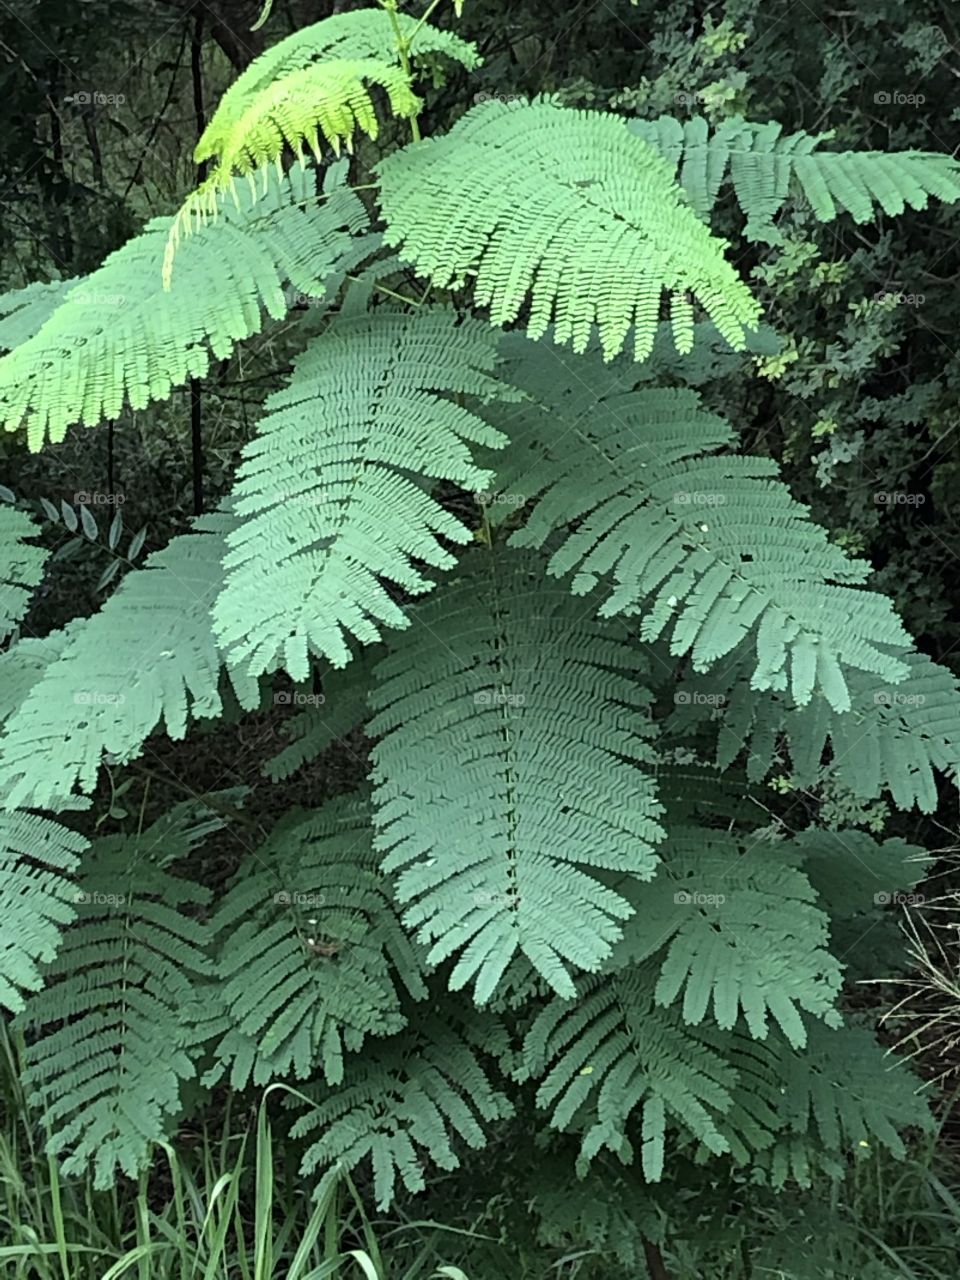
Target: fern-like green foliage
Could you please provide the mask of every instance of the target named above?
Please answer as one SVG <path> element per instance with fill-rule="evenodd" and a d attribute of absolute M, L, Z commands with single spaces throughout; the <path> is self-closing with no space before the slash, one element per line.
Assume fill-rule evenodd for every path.
<path fill-rule="evenodd" d="M 809 1186 L 814 1168 L 840 1177 L 843 1156 L 876 1140 L 899 1159 L 905 1154 L 901 1130 L 932 1125 L 929 1109 L 918 1093 L 919 1083 L 900 1061 L 885 1056 L 870 1033 L 858 1028 L 829 1029 L 820 1021 L 806 1028 L 806 1048 L 800 1052 L 775 1028 L 764 1041 L 684 1025 L 675 1006 L 663 1010 L 653 999 L 656 971 L 647 963 L 603 979 L 581 978 L 577 1003 L 554 999 L 535 1017 L 525 1038 L 518 1078 L 538 1080 L 537 1105 L 551 1110 L 551 1127 L 581 1135 L 580 1171 L 607 1147 L 629 1165 L 638 1143 L 643 1177 L 655 1183 L 664 1177 L 668 1137 L 673 1137 L 673 1150 L 694 1143 L 700 1162 L 724 1153 L 740 1164 L 751 1163 L 778 1188 L 790 1179 Z"/>
<path fill-rule="evenodd" d="M 0 640 L 5 639 L 26 614 L 33 590 L 41 582 L 48 553 L 45 549 L 34 544 L 32 540 L 39 535 L 39 529 L 26 514 L 0 501 Z"/>
<path fill-rule="evenodd" d="M 642 361 L 652 349 L 664 289 L 669 293 L 674 337 L 680 351 L 691 350 L 694 314 L 689 294 L 702 305 L 725 339 L 738 350 L 759 320 L 760 308 L 724 256 L 725 245 L 695 217 L 662 157 L 611 115 L 563 109 L 550 104 L 490 101 L 470 110 L 446 135 L 409 146 L 379 163 L 380 204 L 387 226 L 386 239 L 439 288 L 458 288 L 471 281 L 476 302 L 489 308 L 492 322 L 501 326 L 515 322 L 529 301 L 526 330 L 533 339 L 548 333 L 582 353 L 596 330 L 607 359 L 622 350 L 632 326 L 635 358 Z"/>
<path fill-rule="evenodd" d="M 47 986 L 31 998 L 18 1021 L 27 1038 L 25 1086 L 51 1136 L 48 1151 L 68 1155 L 62 1166 L 68 1176 L 93 1164 L 96 1187 L 112 1186 L 117 1170 L 135 1177 L 146 1161 L 149 1144 L 164 1137 L 171 1118 L 182 1107 L 181 1088 L 196 1073 L 192 1061 L 200 986 L 213 967 L 203 952 L 208 932 L 192 915 L 211 898 L 210 891 L 169 872 L 164 866 L 187 855 L 195 842 L 218 824 L 208 820 L 197 823 L 190 809 L 178 807 L 138 837 L 114 836 L 94 841 L 73 894 L 78 921 L 66 932 L 60 951 L 46 972 Z"/>
<path fill-rule="evenodd" d="M 398 1178 L 410 1193 L 424 1190 L 430 1165 L 449 1171 L 459 1167 L 458 1145 L 480 1150 L 486 1143 L 488 1126 L 511 1115 L 512 1108 L 505 1095 L 493 1086 L 491 1066 L 483 1059 L 506 1051 L 507 1037 L 501 1025 L 489 1015 L 475 1015 L 464 1023 L 438 1013 L 420 1019 L 399 1035 L 381 1041 L 346 1065 L 347 1086 L 322 1095 L 313 1108 L 301 1114 L 292 1128 L 294 1138 L 314 1138 L 303 1159 L 302 1172 L 307 1176 L 319 1168 L 326 1170 L 316 1189 L 321 1196 L 329 1181 L 339 1176 L 338 1168 L 352 1170 L 368 1159 L 372 1167 L 377 1206 L 386 1209 L 393 1199 Z"/>
<path fill-rule="evenodd" d="M 832 774 L 862 798 L 872 799 L 887 791 L 898 808 L 932 812 L 938 803 L 934 770 L 942 772 L 956 786 L 960 767 L 960 688 L 953 672 L 916 653 L 902 657 L 910 672 L 906 681 L 890 686 L 875 678 L 861 678 L 853 685 L 853 704 L 850 716 L 842 717 L 819 704 L 792 712 L 785 727 L 791 746 L 791 755 L 798 778 L 813 779 L 819 773 L 824 747 L 830 742 Z"/>
<path fill-rule="evenodd" d="M 745 1046 L 735 1060 L 745 1077 L 749 1078 L 754 1099 L 769 1107 L 776 1117 L 777 1141 L 761 1150 L 755 1161 L 778 1190 L 791 1181 L 809 1187 L 818 1171 L 842 1177 L 849 1154 L 881 1145 L 899 1160 L 907 1155 L 902 1132 L 913 1128 L 929 1132 L 935 1126 L 920 1083 L 903 1062 L 882 1050 L 870 1032 L 856 1026 L 832 1031 L 821 1024 L 811 1024 L 807 1049 L 798 1055 L 783 1039 L 772 1038 L 768 1043 Z M 755 1060 L 748 1069 L 746 1054 Z"/>
<path fill-rule="evenodd" d="M 268 161 L 275 160 L 280 179 L 284 171 L 279 159 L 286 145 L 297 151 L 303 168 L 303 143 L 306 139 L 318 164 L 322 163 L 321 137 L 339 153 L 343 141 L 350 151 L 355 131 L 376 139 L 379 126 L 368 83 L 385 90 L 392 114 L 402 119 L 416 115 L 421 103 L 411 89 L 408 75 L 401 69 L 373 58 L 310 65 L 265 89 L 234 123 L 220 145 L 218 168 L 186 201 L 170 229 L 164 254 L 163 281 L 168 288 L 181 235 L 216 218 L 226 185 L 239 205 L 234 173 L 248 177 L 251 200 L 258 195 L 254 173 L 262 167 L 262 194 L 269 189 Z"/>
<path fill-rule="evenodd" d="M 69 627 L 42 637 L 21 637 L 0 655 L 0 726 L 18 709 L 29 691 L 35 685 L 49 665 L 59 657 L 68 638 Z"/>
<path fill-rule="evenodd" d="M 351 151 L 356 131 L 376 140 L 380 126 L 367 84 L 376 85 L 386 92 L 391 113 L 402 120 L 416 115 L 422 103 L 413 91 L 407 53 L 436 60 L 440 56 L 472 69 L 480 62 L 474 46 L 457 36 L 403 14 L 390 15 L 382 9 L 364 9 L 331 17 L 293 34 L 261 55 L 225 92 L 194 153 L 197 163 L 216 162 L 212 174 L 184 204 L 170 231 L 163 278 L 169 282 L 180 235 L 215 215 L 228 189 L 236 196 L 235 175 L 248 177 L 255 195 L 254 172 L 262 169 L 264 190 L 268 189 L 269 167 L 275 163 L 282 175 L 281 157 L 287 146 L 303 160 L 304 144 L 311 149 L 319 165 L 323 141 L 339 153 L 342 143 Z"/>
<path fill-rule="evenodd" d="M 70 624 L 58 656 L 46 665 L 6 723 L 0 741 L 0 782 L 7 808 L 45 806 L 77 785 L 86 792 L 94 789 L 104 751 L 123 763 L 138 754 L 147 736 L 162 722 L 170 737 L 183 738 L 189 717 L 213 717 L 222 714 L 223 704 L 219 689 L 221 658 L 211 628 L 210 608 L 222 581 L 221 559 L 232 517 L 214 513 L 197 521 L 194 532 L 176 537 L 164 549 L 149 556 L 144 568 L 130 572 L 96 615 Z M 234 672 L 234 690 L 244 706 L 252 708 L 260 701 L 257 685 Z"/>
<path fill-rule="evenodd" d="M 891 683 L 907 676 L 907 665 L 890 649 L 909 645 L 909 638 L 884 595 L 855 588 L 869 577 L 870 565 L 849 559 L 791 496 L 771 460 L 717 452 L 735 438 L 728 423 L 705 410 L 692 389 L 630 388 L 623 365 L 604 366 L 597 354 L 568 366 L 546 346 L 511 338 L 504 375 L 529 396 L 502 424 L 515 443 L 498 464 L 497 488 L 533 504 L 510 542 L 521 547 L 541 547 L 560 533 L 549 560 L 549 572 L 558 577 L 573 574 L 572 589 L 578 595 L 602 591 L 601 616 L 640 615 L 640 637 L 648 642 L 667 634 L 672 655 L 690 654 L 695 670 L 706 671 L 751 635 L 756 655 L 750 686 L 755 691 L 789 687 L 797 704 L 806 704 L 817 688 L 838 712 L 851 706 L 845 668 L 873 672 Z"/>
<path fill-rule="evenodd" d="M 215 606 L 215 627 L 231 663 L 256 676 L 280 662 L 296 681 L 308 677 L 310 652 L 341 666 L 350 660 L 349 638 L 368 644 L 380 639 L 380 627 L 403 628 L 410 620 L 383 579 L 414 595 L 432 589 L 423 567 L 450 568 L 456 559 L 445 544 L 470 542 L 471 530 L 430 496 L 429 481 L 447 480 L 472 490 L 484 489 L 492 475 L 472 461 L 470 445 L 499 446 L 506 439 L 455 398 L 466 394 L 483 400 L 517 398 L 495 375 L 496 341 L 488 327 L 443 308 L 409 315 L 391 311 L 337 321 L 305 350 L 287 387 L 271 396 L 255 439 L 246 447 L 233 492 L 240 525 L 228 536 L 227 580 Z"/>
<path fill-rule="evenodd" d="M 781 853 L 782 846 L 761 845 L 756 837 L 739 839 L 723 832 L 670 823 L 668 839 L 660 849 L 663 865 L 652 887 L 643 886 L 632 897 L 638 912 L 626 927 L 631 937 L 636 933 L 645 945 L 651 937 L 666 942 L 655 990 L 657 1004 L 670 1005 L 682 995 L 682 1013 L 686 1023 L 699 1024 L 709 1016 L 723 1030 L 733 1029 L 742 1013 L 751 1036 L 766 1038 L 770 1014 L 795 1049 L 805 1045 L 805 1024 L 798 1010 L 805 1010 L 835 1027 L 841 1021 L 835 1007 L 841 984 L 841 967 L 828 949 L 829 917 L 818 905 L 816 890 L 796 864 L 795 852 Z"/>
<path fill-rule="evenodd" d="M 33 336 L 59 306 L 68 292 L 80 281 L 77 277 L 65 281 L 35 282 L 23 288 L 0 295 L 0 353 L 11 351 Z"/>
<path fill-rule="evenodd" d="M 887 976 L 907 964 L 901 928 L 902 913 L 890 909 L 892 904 L 914 901 L 909 895 L 932 868 L 933 859 L 923 850 L 896 837 L 879 842 L 860 830 L 826 831 L 813 828 L 796 836 L 789 844 L 800 854 L 804 871 L 816 891 L 821 905 L 831 914 L 831 949 L 842 958 L 847 982 Z"/>
<path fill-rule="evenodd" d="M 282 731 L 288 743 L 278 753 L 264 762 L 262 772 L 274 783 L 288 778 L 336 743 L 340 743 L 371 716 L 367 695 L 375 661 L 381 656 L 379 647 L 362 651 L 346 669 L 331 669 L 323 675 L 322 703 L 308 705 L 306 709 L 296 713 Z M 284 698 L 284 694 L 275 694 L 275 700 Z"/>
<path fill-rule="evenodd" d="M 681 1129 L 716 1155 L 727 1154 L 730 1145 L 718 1127 L 721 1117 L 732 1108 L 737 1075 L 720 1050 L 723 1042 L 714 1032 L 684 1026 L 677 1008 L 662 1009 L 654 1002 L 652 972 L 640 966 L 601 979 L 587 978 L 578 981 L 576 1002 L 555 998 L 536 1015 L 524 1041 L 520 1077 L 538 1079 L 537 1106 L 550 1110 L 550 1125 L 556 1129 L 582 1132 L 580 1164 L 584 1169 L 597 1154 L 607 1147 L 625 1163 L 632 1163 L 634 1150 L 627 1124 L 634 1116 L 643 1173 L 649 1182 L 660 1181 L 665 1167 L 668 1127 Z"/>
<path fill-rule="evenodd" d="M 751 689 L 748 666 L 741 651 L 712 684 L 713 697 L 722 699 L 723 714 L 715 720 L 717 766 L 726 771 L 743 753 L 750 781 L 761 782 L 781 763 L 780 744 L 788 751 L 790 776 L 797 787 L 815 787 L 828 775 L 866 801 L 888 793 L 898 808 L 933 812 L 938 804 L 937 771 L 955 785 L 960 774 L 960 685 L 952 672 L 920 654 L 907 652 L 897 655 L 908 671 L 907 679 L 892 685 L 876 675 L 853 673 L 849 679 L 851 710 L 841 715 L 821 695 L 799 708 L 786 692 L 758 700 Z M 673 721 L 678 730 L 704 718 L 710 711 L 708 702 L 694 698 L 687 681 L 679 686 L 680 704 Z"/>
<path fill-rule="evenodd" d="M 618 1162 L 597 1160 L 582 1179 L 572 1178 L 568 1159 L 557 1158 L 550 1161 L 538 1161 L 530 1206 L 537 1221 L 537 1236 L 540 1242 L 570 1255 L 587 1244 L 599 1255 L 615 1259 L 623 1269 L 623 1276 L 642 1276 L 646 1266 L 643 1248 L 643 1240 L 658 1241 L 663 1235 L 663 1220 L 651 1198 L 649 1184 L 644 1184 L 632 1170 L 625 1170 Z"/>
<path fill-rule="evenodd" d="M 723 912 L 733 908 L 729 888 L 743 873 L 758 870 L 762 880 L 768 867 L 775 868 L 788 898 L 800 891 L 802 900 L 791 902 L 790 923 L 774 923 L 775 909 L 764 912 L 763 923 L 741 928 L 744 947 L 769 923 L 771 940 L 764 952 L 763 973 L 780 971 L 779 990 L 789 994 L 794 977 L 804 966 L 803 953 L 798 953 L 798 928 L 809 925 L 808 942 L 822 932 L 823 912 L 829 917 L 829 952 L 841 962 L 846 984 L 902 970 L 906 962 L 897 904 L 922 904 L 923 896 L 910 896 L 931 869 L 931 858 L 918 846 L 896 838 L 879 841 L 860 829 L 812 827 L 787 839 L 785 823 L 755 830 L 757 808 L 746 780 L 737 768 L 662 767 L 658 773 L 661 796 L 667 804 L 671 837 L 684 826 L 708 822 L 727 827 L 729 835 L 713 829 L 702 833 L 709 847 L 729 846 L 731 855 L 714 873 L 707 889 L 698 869 L 693 878 L 700 888 L 672 882 L 671 839 L 659 849 L 665 863 L 655 880 L 635 894 L 637 909 L 609 963 L 615 969 L 644 959 L 660 950 L 698 902 L 717 935 L 709 940 L 720 949 L 724 932 Z M 837 969 L 835 962 L 824 959 L 824 979 Z M 810 886 L 815 891 L 817 910 L 809 916 Z M 789 1026 L 778 1020 L 781 1031 L 793 1042 Z M 817 1012 L 801 1000 L 795 1002 L 805 1012 Z M 723 729 L 722 713 L 712 726 Z"/>
<path fill-rule="evenodd" d="M 960 770 L 960 689 L 948 673 L 918 656 L 885 597 L 864 588 L 870 566 L 848 558 L 790 495 L 772 461 L 735 454 L 736 433 L 690 388 L 736 370 L 737 352 L 777 350 L 756 303 L 705 223 L 728 173 L 752 237 L 768 240 L 793 185 L 820 219 L 960 197 L 960 165 L 946 156 L 827 153 L 818 138 L 738 121 L 627 125 L 615 115 L 495 100 L 468 112 L 447 135 L 389 153 L 376 169 L 389 258 L 339 160 L 322 181 L 305 157 L 380 133 L 378 92 L 394 116 L 417 120 L 416 71 L 441 79 L 444 59 L 475 66 L 473 46 L 389 7 L 339 15 L 291 36 L 255 62 L 226 93 L 196 152 L 213 172 L 176 218 L 156 221 L 85 280 L 35 285 L 0 300 L 0 417 L 32 446 L 163 397 L 287 310 L 287 286 L 326 299 L 301 325 L 292 379 L 269 399 L 224 505 L 129 572 L 97 612 L 0 652 L 0 1001 L 25 1036 L 25 1087 L 67 1175 L 93 1164 L 97 1187 L 141 1174 L 196 1092 L 284 1085 L 305 1174 L 323 1195 L 345 1172 L 368 1167 L 381 1209 L 500 1135 L 514 1108 L 499 1083 L 517 1086 L 531 1143 L 549 1164 L 539 1211 L 542 1238 L 563 1248 L 562 1218 L 634 1273 L 683 1177 L 722 1192 L 725 1182 L 778 1187 L 841 1173 L 852 1152 L 876 1144 L 902 1157 L 904 1128 L 930 1124 L 915 1079 L 841 1019 L 841 981 L 881 972 L 896 932 L 895 894 L 918 883 L 931 860 L 904 841 L 812 828 L 790 838 L 785 821 L 759 830 L 749 784 L 793 766 L 784 788 L 832 782 L 932 811 L 938 800 L 934 770 Z M 283 670 L 312 697 L 276 690 L 270 727 L 285 745 L 263 772 L 283 780 L 349 734 L 364 785 L 317 808 L 261 807 L 283 815 L 222 877 L 196 847 L 225 821 L 179 805 L 149 827 L 124 812 L 116 779 L 158 729 L 179 740 L 192 719 L 265 711 L 260 681 Z M 19 629 L 47 564 L 28 517 L 0 506 L 0 640 Z M 492 325 L 454 305 L 379 305 L 409 264 L 440 290 L 469 289 Z M 88 841 L 52 816 L 88 806 L 105 762 L 112 772 L 108 818 L 138 831 Z M 312 807 L 333 788 L 323 763 L 297 782 Z M 583 1189 L 556 1175 L 556 1152 L 573 1150 Z"/>
<path fill-rule="evenodd" d="M 351 263 L 370 250 L 365 209 L 357 196 L 342 186 L 343 167 L 328 175 L 325 195 L 316 194 L 314 170 L 296 171 L 256 206 L 248 195 L 222 219 L 193 236 L 183 250 L 177 284 L 166 293 L 160 278 L 170 219 L 156 219 L 84 279 L 73 285 L 37 331 L 0 360 L 0 420 L 9 431 L 25 427 L 31 449 L 39 449 L 47 437 L 58 442 L 73 423 L 92 425 L 117 416 L 127 404 L 135 410 L 168 396 L 172 389 L 206 373 L 212 361 L 226 359 L 237 342 L 260 331 L 267 316 L 279 320 L 289 309 L 285 285 L 319 297 L 323 292 L 323 280 L 345 260 Z"/>
<path fill-rule="evenodd" d="M 856 1275 L 859 1280 L 901 1280 L 903 1272 L 896 1248 L 890 1249 L 880 1233 L 873 1234 L 873 1248 L 866 1254 L 863 1223 L 850 1210 L 850 1196 L 823 1197 L 820 1193 L 821 1180 L 817 1181 L 810 1194 L 790 1194 L 777 1197 L 773 1207 L 776 1218 L 776 1232 L 750 1250 L 751 1263 L 760 1275 L 790 1276 L 792 1280 L 822 1280 L 823 1275 Z M 753 1224 L 740 1219 L 744 1235 L 753 1238 L 755 1230 Z M 759 1189 L 755 1197 L 770 1198 Z M 934 1262 L 933 1267 L 942 1270 L 943 1266 Z M 757 1202 L 751 1194 L 751 1206 Z"/>
<path fill-rule="evenodd" d="M 575 991 L 570 968 L 596 970 L 606 958 L 632 908 L 608 883 L 610 872 L 630 881 L 651 879 L 657 862 L 652 847 L 663 835 L 649 762 L 645 661 L 623 626 L 594 623 L 568 595 L 545 583 L 539 558 L 477 550 L 442 594 L 415 612 L 415 627 L 390 641 L 390 653 L 377 668 L 369 735 L 382 738 L 373 751 L 377 823 L 385 870 L 397 876 L 397 897 L 406 907 L 404 920 L 431 947 L 428 959 L 434 964 L 458 955 L 448 981 L 452 990 L 474 982 L 477 1003 L 491 998 L 511 959 L 521 953 L 553 988 L 569 998 Z"/>
<path fill-rule="evenodd" d="M 314 813 L 288 812 L 263 846 L 244 862 L 212 921 L 220 953 L 217 964 L 226 1033 L 216 1049 L 216 1066 L 206 1079 L 210 1084 L 231 1067 L 230 1088 L 243 1089 L 250 1081 L 259 1086 L 276 1077 L 306 1078 L 319 1069 L 332 1086 L 343 1082 L 345 1051 L 358 1052 L 370 1036 L 390 1036 L 405 1027 L 399 987 L 416 1001 L 426 998 L 421 958 L 401 927 L 385 878 L 379 873 L 366 797 L 344 797 Z"/>
<path fill-rule="evenodd" d="M 237 123 L 264 97 L 305 72 L 340 62 L 380 60 L 401 64 L 397 36 L 416 57 L 441 56 L 472 70 L 481 61 L 473 45 L 453 33 L 442 30 L 405 14 L 396 14 L 396 24 L 383 9 L 367 8 L 330 17 L 296 32 L 261 54 L 226 91 L 196 148 L 195 157 L 198 163 L 215 159 L 221 163 L 237 130 Z M 282 150 L 282 141 L 256 159 L 256 164 L 272 163 Z"/>
<path fill-rule="evenodd" d="M 739 205 L 747 219 L 743 234 L 746 238 L 774 244 L 782 240 L 773 221 L 793 191 L 800 190 L 818 221 L 829 221 L 846 212 L 860 223 L 870 220 L 878 207 L 888 216 L 899 216 L 905 208 L 924 209 L 931 195 L 947 203 L 960 200 L 960 164 L 952 155 L 921 152 L 847 152 L 819 150 L 822 143 L 832 138 L 832 132 L 816 135 L 800 132 L 782 136 L 782 126 L 775 122 L 759 125 L 735 116 L 725 119 L 712 131 L 703 116 L 682 122 L 665 115 L 654 121 L 630 120 L 628 129 L 657 149 L 667 159 L 697 213 L 707 218 L 728 176 Z"/>
<path fill-rule="evenodd" d="M 805 870 L 820 897 L 833 915 L 839 918 L 870 916 L 874 908 L 886 906 L 900 890 L 912 888 L 929 871 L 934 859 L 923 850 L 896 837 L 879 842 L 861 830 L 829 831 L 813 828 L 793 837 L 788 847 L 799 852 Z"/>
<path fill-rule="evenodd" d="M 729 346 L 712 322 L 700 320 L 694 324 L 694 337 L 692 349 L 686 353 L 677 352 L 669 322 L 662 321 L 657 328 L 652 349 L 648 358 L 640 365 L 628 371 L 624 368 L 625 383 L 647 383 L 657 386 L 683 385 L 697 388 L 735 374 L 749 375 L 751 356 L 774 356 L 783 349 L 782 339 L 771 326 L 761 322 L 755 330 L 746 330 L 743 350 L 735 351 Z"/>
<path fill-rule="evenodd" d="M 0 923 L 0 1005 L 16 1013 L 24 1008 L 23 993 L 40 991 L 44 980 L 40 966 L 55 958 L 62 930 L 75 916 L 75 889 L 66 877 L 75 870 L 88 844 L 85 838 L 45 816 L 22 811 L 0 813 L 0 881 L 3 887 L 3 917 Z"/>
<path fill-rule="evenodd" d="M 271 84 L 257 96 L 212 145 L 208 136 L 197 150 L 204 159 L 215 152 L 221 172 L 246 174 L 280 157 L 285 146 L 300 151 L 304 141 L 309 142 L 319 165 L 322 159 L 319 137 L 339 151 L 341 140 L 349 147 L 356 129 L 375 140 L 379 124 L 365 80 L 385 90 L 393 115 L 411 117 L 421 105 L 403 71 L 374 57 L 313 63 Z"/>

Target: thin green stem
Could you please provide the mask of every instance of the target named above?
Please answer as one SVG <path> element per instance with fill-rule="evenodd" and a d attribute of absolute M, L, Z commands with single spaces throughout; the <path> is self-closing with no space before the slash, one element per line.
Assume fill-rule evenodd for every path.
<path fill-rule="evenodd" d="M 138 838 L 142 834 L 145 828 L 145 814 L 152 778 L 148 776 L 145 782 L 138 818 L 137 829 Z"/>
<path fill-rule="evenodd" d="M 397 0 L 381 0 L 382 5 L 388 14 L 393 31 L 396 44 L 396 48 L 401 64 L 402 69 L 408 81 L 412 81 L 412 74 L 409 53 L 410 42 L 403 35 L 401 31 L 397 11 Z M 415 143 L 421 140 L 421 135 L 417 113 L 409 118 L 412 138 Z"/>
<path fill-rule="evenodd" d="M 417 308 L 423 305 L 422 301 L 402 295 L 379 283 L 372 285 L 376 291 L 405 304 Z M 348 273 L 347 278 L 354 282 L 358 282 L 360 277 Z"/>
<path fill-rule="evenodd" d="M 420 30 L 443 1 L 444 0 L 433 0 L 418 21 L 416 26 L 411 34 L 407 43 L 408 50 L 411 49 L 414 42 Z"/>
<path fill-rule="evenodd" d="M 167 784 L 176 788 L 229 822 L 238 824 L 258 831 L 260 835 L 265 837 L 265 833 L 254 820 L 214 800 L 206 794 L 199 794 L 175 777 L 160 774 L 134 762 L 131 767 L 145 778 L 152 779 L 160 784 Z"/>

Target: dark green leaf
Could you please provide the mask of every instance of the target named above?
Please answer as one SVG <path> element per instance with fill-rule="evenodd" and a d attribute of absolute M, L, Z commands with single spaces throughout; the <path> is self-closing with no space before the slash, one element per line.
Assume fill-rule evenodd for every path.
<path fill-rule="evenodd" d="M 128 560 L 135 561 L 143 547 L 146 536 L 146 525 L 132 538 L 128 552 Z"/>
<path fill-rule="evenodd" d="M 54 560 L 65 561 L 75 558 L 80 548 L 83 544 L 81 538 L 75 537 L 70 539 L 55 551 L 51 559 Z"/>
<path fill-rule="evenodd" d="M 92 541 L 96 541 L 99 536 L 99 532 L 96 520 L 86 505 L 80 505 L 80 514 L 83 531 L 87 538 Z"/>
<path fill-rule="evenodd" d="M 117 575 L 120 569 L 121 561 L 118 559 L 110 563 L 105 570 L 97 583 L 96 590 L 100 591 L 110 584 Z"/>

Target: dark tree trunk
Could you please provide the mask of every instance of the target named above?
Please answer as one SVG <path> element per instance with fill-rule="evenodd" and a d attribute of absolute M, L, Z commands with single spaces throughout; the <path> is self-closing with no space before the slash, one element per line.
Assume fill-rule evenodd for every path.
<path fill-rule="evenodd" d="M 193 483 L 193 516 L 202 515 L 204 507 L 204 488 L 203 484 L 204 464 L 202 424 L 203 390 L 201 379 L 191 379 L 190 386 L 192 479 Z M 203 85 L 202 52 L 204 24 L 204 14 L 202 8 L 197 11 L 191 49 L 191 58 L 193 93 L 197 133 L 199 139 L 206 127 L 206 116 Z M 207 163 L 202 161 L 198 168 L 198 182 L 202 183 L 207 175 Z"/>
<path fill-rule="evenodd" d="M 69 211 L 70 184 L 65 167 L 62 133 L 59 105 L 62 99 L 62 92 L 59 66 L 51 64 L 49 74 L 51 88 L 49 113 L 54 174 L 50 183 L 50 191 L 54 213 L 52 236 L 57 264 L 69 275 L 74 257 L 74 244 Z"/>
<path fill-rule="evenodd" d="M 179 10 L 186 21 L 203 16 L 208 34 L 214 39 L 235 68 L 241 72 L 269 44 L 275 41 L 275 35 L 268 42 L 264 29 L 254 32 L 250 30 L 259 17 L 263 7 L 261 0 L 158 0 L 165 8 Z"/>
<path fill-rule="evenodd" d="M 643 1246 L 650 1280 L 672 1280 L 667 1269 L 662 1254 L 658 1246 L 648 1239 L 644 1239 Z"/>
<path fill-rule="evenodd" d="M 208 35 L 214 39 L 236 69 L 240 72 L 267 47 L 289 33 L 292 24 L 297 29 L 338 13 L 365 7 L 369 0 L 294 0 L 288 4 L 281 4 L 276 0 L 269 21 L 258 31 L 250 31 L 263 11 L 263 0 L 157 0 L 164 8 L 182 11 L 185 21 L 200 12 L 204 17 Z"/>

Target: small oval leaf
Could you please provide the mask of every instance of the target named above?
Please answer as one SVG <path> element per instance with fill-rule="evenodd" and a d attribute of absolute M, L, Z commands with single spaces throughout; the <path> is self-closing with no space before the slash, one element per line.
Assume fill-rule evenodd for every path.
<path fill-rule="evenodd" d="M 51 502 L 42 497 L 39 501 L 45 513 L 49 519 L 60 524 L 60 512 Z"/>
<path fill-rule="evenodd" d="M 95 589 L 99 591 L 103 589 L 110 584 L 117 575 L 121 565 L 121 561 L 117 559 L 107 566 L 100 578 Z"/>
<path fill-rule="evenodd" d="M 143 547 L 145 540 L 147 530 L 145 526 L 132 538 L 128 552 L 128 559 L 133 562 L 136 559 Z"/>
<path fill-rule="evenodd" d="M 99 530 L 95 519 L 89 509 L 85 504 L 80 507 L 80 515 L 84 533 L 90 541 L 96 541 L 99 536 Z"/>
<path fill-rule="evenodd" d="M 55 551 L 50 559 L 60 561 L 73 559 L 76 555 L 83 544 L 81 538 L 75 537 L 70 539 Z"/>
<path fill-rule="evenodd" d="M 123 529 L 123 523 L 122 512 L 119 507 L 111 523 L 108 535 L 108 546 L 110 550 L 115 550 L 119 542 Z"/>
<path fill-rule="evenodd" d="M 0 485 L 0 501 L 8 503 L 12 505 L 16 502 L 15 493 L 7 487 L 3 485 Z"/>
<path fill-rule="evenodd" d="M 72 507 L 63 500 L 61 500 L 61 510 L 64 522 L 71 533 L 77 532 L 79 526 L 77 516 Z"/>

